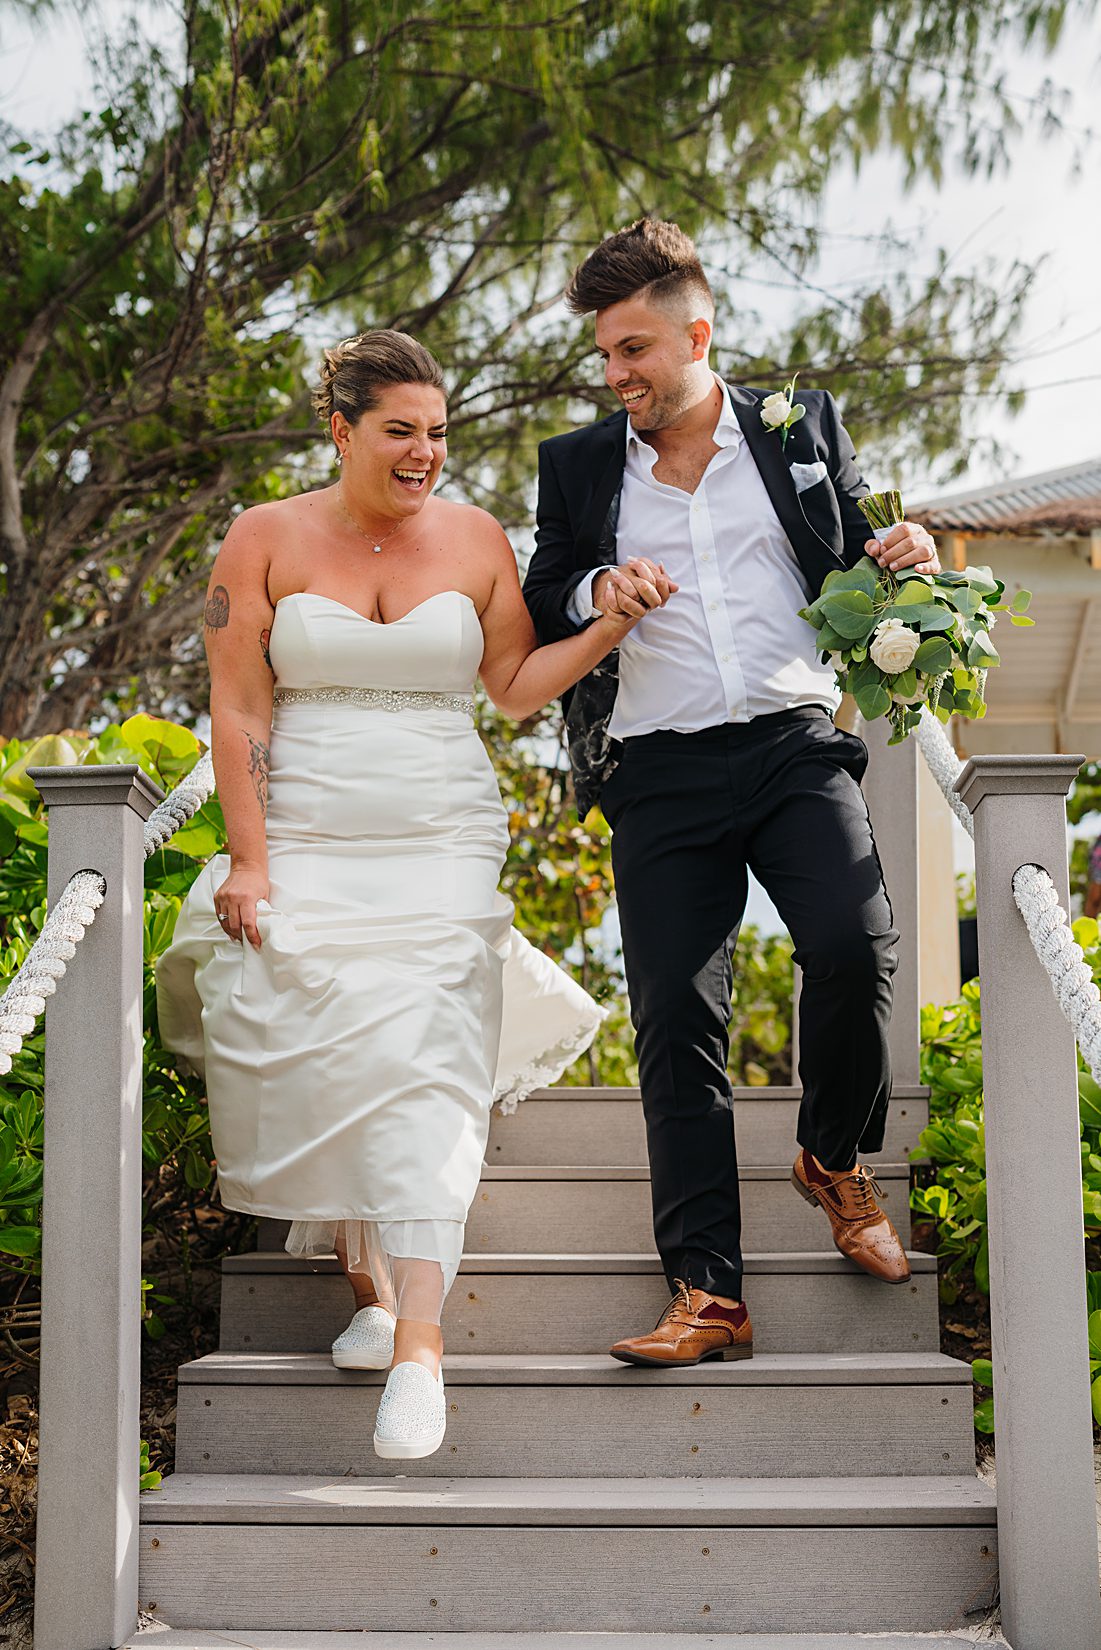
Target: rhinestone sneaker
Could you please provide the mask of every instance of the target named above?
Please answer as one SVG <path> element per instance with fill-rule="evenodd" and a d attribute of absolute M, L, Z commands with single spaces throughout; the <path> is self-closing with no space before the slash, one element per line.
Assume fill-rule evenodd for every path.
<path fill-rule="evenodd" d="M 442 1372 L 435 1377 L 422 1363 L 404 1362 L 395 1366 L 390 1372 L 377 1413 L 373 1441 L 376 1454 L 384 1459 L 414 1459 L 429 1456 L 437 1450 L 443 1442 L 446 1426 L 446 1408 Z"/>
<path fill-rule="evenodd" d="M 375 1304 L 357 1310 L 346 1330 L 332 1343 L 332 1362 L 338 1368 L 361 1369 L 387 1369 L 392 1361 L 394 1349 L 394 1319 L 384 1308 Z"/>

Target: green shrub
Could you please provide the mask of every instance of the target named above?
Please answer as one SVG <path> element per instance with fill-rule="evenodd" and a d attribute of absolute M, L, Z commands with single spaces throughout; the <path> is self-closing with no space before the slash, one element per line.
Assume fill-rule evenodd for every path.
<path fill-rule="evenodd" d="M 914 1212 L 935 1222 L 941 1267 L 940 1292 L 947 1305 L 956 1301 L 964 1274 L 971 1272 L 980 1291 L 989 1294 L 989 1275 L 980 992 L 978 980 L 964 984 L 960 1000 L 945 1007 L 926 1006 L 921 1013 L 921 1078 L 930 1088 L 930 1123 L 921 1135 L 915 1156 L 931 1160 L 910 1195 Z M 1078 1085 L 1081 1143 L 1083 1240 L 1096 1239 L 1101 1230 L 1101 1091 L 1078 1053 Z M 1090 1350 L 1094 1416 L 1101 1425 L 1101 1271 L 1087 1273 Z M 1081 917 L 1072 927 L 1096 982 L 1101 986 L 1101 931 L 1095 920 Z M 993 1432 L 993 1400 L 985 1395 L 976 1407 L 975 1426 L 981 1432 Z M 993 1374 L 989 1359 L 977 1359 L 972 1366 L 977 1387 L 992 1390 Z"/>
<path fill-rule="evenodd" d="M 78 762 L 82 764 L 136 763 L 167 791 L 194 765 L 202 749 L 194 734 L 169 722 L 139 714 L 92 737 L 72 733 L 25 742 L 11 740 L 0 748 L 0 993 L 21 964 L 41 928 L 46 915 L 47 835 L 46 812 L 26 768 Z M 186 1186 L 198 1192 L 212 1183 L 212 1153 L 203 1083 L 159 1043 L 152 965 L 169 944 L 183 897 L 205 861 L 224 839 L 221 809 L 214 798 L 161 850 L 146 861 L 144 913 L 144 1017 L 142 1154 L 145 1173 L 145 1227 L 149 1231 L 150 1207 L 164 1187 L 164 1170 L 175 1167 Z M 0 1081 L 0 1269 L 21 1274 L 39 1271 L 41 1246 L 44 1038 L 41 1021 Z M 163 1332 L 163 1324 L 149 1301 L 165 1302 L 148 1281 L 143 1289 L 143 1322 L 152 1336 Z"/>

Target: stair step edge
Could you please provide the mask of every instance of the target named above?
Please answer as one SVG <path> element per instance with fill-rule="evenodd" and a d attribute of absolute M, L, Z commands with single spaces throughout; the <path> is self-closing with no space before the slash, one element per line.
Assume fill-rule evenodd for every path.
<path fill-rule="evenodd" d="M 512 1633 L 397 1632 L 377 1631 L 360 1634 L 364 1650 L 961 1650 L 961 1646 L 977 1642 L 973 1634 L 843 1634 L 611 1633 L 563 1632 L 552 1631 Z M 350 1650 L 348 1632 L 271 1632 L 235 1629 L 210 1631 L 154 1627 L 128 1638 L 121 1650 Z M 984 1636 L 981 1641 L 986 1650 L 1008 1650 L 1004 1638 Z"/>
<path fill-rule="evenodd" d="M 345 1524 L 457 1526 L 759 1527 L 897 1527 L 992 1526 L 996 1523 L 994 1488 L 976 1477 L 767 1479 L 421 1479 L 203 1473 L 171 1475 L 158 1490 L 140 1496 L 142 1524 Z"/>
<path fill-rule="evenodd" d="M 761 1354 L 739 1362 L 710 1361 L 684 1369 L 644 1369 L 625 1365 L 603 1354 L 485 1355 L 445 1354 L 445 1379 L 450 1386 L 514 1385 L 552 1385 L 685 1386 L 706 1385 L 850 1386 L 972 1385 L 970 1365 L 939 1353 L 828 1354 L 830 1353 Z M 327 1353 L 266 1353 L 216 1352 L 179 1366 L 178 1379 L 181 1385 L 382 1385 L 386 1371 L 335 1369 Z"/>
<path fill-rule="evenodd" d="M 536 1253 L 464 1254 L 459 1275 L 537 1274 L 596 1274 L 601 1275 L 660 1274 L 662 1269 L 656 1255 L 622 1254 L 560 1254 Z M 855 1264 L 834 1251 L 792 1252 L 748 1254 L 743 1257 L 746 1276 L 769 1274 L 865 1276 Z M 221 1268 L 225 1274 L 332 1274 L 341 1271 L 336 1256 L 307 1260 L 278 1251 L 259 1251 L 223 1257 Z M 937 1272 L 936 1256 L 914 1251 L 906 1251 L 914 1274 Z"/>

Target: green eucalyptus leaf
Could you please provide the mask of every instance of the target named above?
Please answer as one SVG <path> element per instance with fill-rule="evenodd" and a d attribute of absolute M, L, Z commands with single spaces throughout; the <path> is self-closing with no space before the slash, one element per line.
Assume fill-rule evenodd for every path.
<path fill-rule="evenodd" d="M 855 690 L 855 696 L 858 707 L 865 720 L 872 721 L 886 714 L 892 705 L 888 690 L 880 683 L 868 683 Z"/>
<path fill-rule="evenodd" d="M 974 668 L 983 669 L 995 666 L 1001 661 L 995 644 L 989 636 L 980 631 L 974 635 L 966 654 L 967 663 Z"/>
<path fill-rule="evenodd" d="M 823 581 L 821 594 L 855 590 L 862 590 L 871 597 L 875 594 L 878 582 L 878 565 L 869 557 L 865 557 L 851 568 L 843 570 L 834 570 L 828 573 Z"/>
<path fill-rule="evenodd" d="M 902 609 L 927 605 L 935 601 L 934 590 L 921 579 L 912 579 L 903 584 L 894 601 L 894 607 Z"/>
<path fill-rule="evenodd" d="M 830 595 L 823 601 L 823 610 L 826 620 L 835 632 L 846 639 L 863 640 L 869 635 L 876 622 L 876 618 L 871 597 L 864 590 L 841 590 L 837 595 Z"/>
<path fill-rule="evenodd" d="M 931 632 L 941 632 L 949 630 L 959 621 L 959 616 L 955 611 L 947 609 L 940 601 L 920 608 L 917 614 L 917 622 L 922 633 Z"/>
<path fill-rule="evenodd" d="M 951 668 L 953 655 L 950 645 L 942 637 L 933 636 L 920 644 L 914 659 L 914 664 L 926 677 L 944 674 Z"/>

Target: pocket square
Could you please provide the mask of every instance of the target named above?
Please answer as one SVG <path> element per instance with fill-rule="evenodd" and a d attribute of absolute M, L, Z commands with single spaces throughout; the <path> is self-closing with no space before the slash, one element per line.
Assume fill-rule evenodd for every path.
<path fill-rule="evenodd" d="M 790 471 L 796 492 L 801 493 L 826 478 L 827 472 L 826 462 L 820 460 L 813 463 L 801 463 L 793 462 L 790 466 Z"/>

